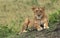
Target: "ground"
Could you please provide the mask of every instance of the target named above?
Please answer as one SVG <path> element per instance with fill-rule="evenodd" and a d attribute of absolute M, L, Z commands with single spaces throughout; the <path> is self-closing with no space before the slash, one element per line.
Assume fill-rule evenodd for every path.
<path fill-rule="evenodd" d="M 43 30 L 39 32 L 37 31 L 33 31 L 25 33 L 19 34 L 20 35 L 16 34 L 17 35 L 10 37 L 13 38 L 60 38 L 60 24 L 55 24 L 58 26 L 53 30 L 48 31 L 50 30 Z"/>

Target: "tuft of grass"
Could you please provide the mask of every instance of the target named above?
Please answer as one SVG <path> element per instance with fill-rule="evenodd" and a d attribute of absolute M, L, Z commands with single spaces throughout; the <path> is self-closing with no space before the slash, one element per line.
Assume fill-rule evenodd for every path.
<path fill-rule="evenodd" d="M 13 29 L 9 29 L 7 26 L 6 24 L 6 26 L 2 26 L 2 24 L 0 24 L 0 38 L 4 38 L 11 35 L 12 34 L 13 34 L 15 33 L 11 30 Z"/>
<path fill-rule="evenodd" d="M 50 0 L 52 4 L 58 1 L 56 0 Z"/>
<path fill-rule="evenodd" d="M 51 31 L 55 30 L 57 26 L 57 22 L 58 24 L 60 21 L 60 17 L 59 19 L 60 15 L 60 10 L 57 11 L 57 12 L 50 14 L 49 15 L 49 27 L 51 27 L 47 30 Z"/>
<path fill-rule="evenodd" d="M 34 5 L 38 6 L 39 4 L 37 0 L 32 0 L 32 5 Z"/>

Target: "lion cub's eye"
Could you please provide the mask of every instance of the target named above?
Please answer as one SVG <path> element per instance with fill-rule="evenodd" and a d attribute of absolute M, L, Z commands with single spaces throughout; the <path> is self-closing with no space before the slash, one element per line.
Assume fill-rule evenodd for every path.
<path fill-rule="evenodd" d="M 36 10 L 37 13 L 39 10 Z"/>
<path fill-rule="evenodd" d="M 41 9 L 40 12 L 42 12 Z"/>

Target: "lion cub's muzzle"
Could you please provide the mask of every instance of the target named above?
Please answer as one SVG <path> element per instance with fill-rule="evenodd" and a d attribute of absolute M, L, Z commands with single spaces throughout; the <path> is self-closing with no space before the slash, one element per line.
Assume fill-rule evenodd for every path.
<path fill-rule="evenodd" d="M 42 15 L 36 15 L 36 19 L 41 19 L 42 17 Z"/>

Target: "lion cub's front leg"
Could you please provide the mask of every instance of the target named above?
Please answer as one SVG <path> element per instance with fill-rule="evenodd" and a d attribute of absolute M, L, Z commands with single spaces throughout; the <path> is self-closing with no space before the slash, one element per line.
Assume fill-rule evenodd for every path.
<path fill-rule="evenodd" d="M 38 31 L 44 30 L 43 29 L 38 22 L 35 22 L 34 26 L 37 30 Z"/>
<path fill-rule="evenodd" d="M 48 29 L 49 28 L 48 23 L 47 19 L 46 21 L 45 19 L 44 25 L 44 29 Z"/>
<path fill-rule="evenodd" d="M 22 32 L 27 32 L 27 30 L 25 29 L 27 29 L 30 22 L 29 18 L 26 18 L 22 27 Z"/>

